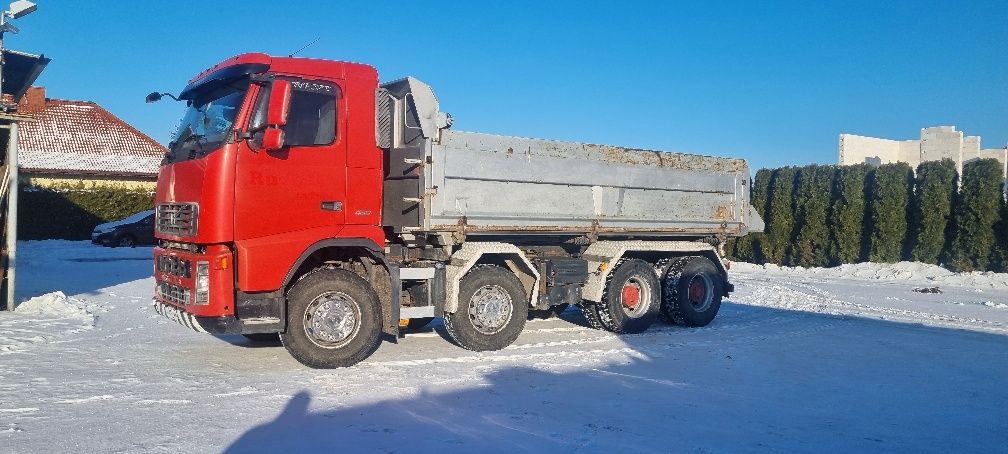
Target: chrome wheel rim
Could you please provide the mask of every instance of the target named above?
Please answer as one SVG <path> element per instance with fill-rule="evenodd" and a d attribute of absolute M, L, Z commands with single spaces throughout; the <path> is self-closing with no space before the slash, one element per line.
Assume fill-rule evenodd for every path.
<path fill-rule="evenodd" d="M 470 322 L 477 331 L 484 334 L 491 335 L 501 331 L 510 321 L 513 313 L 512 300 L 507 291 L 498 285 L 486 285 L 478 289 L 469 300 L 468 310 Z"/>
<path fill-rule="evenodd" d="M 710 278 L 704 274 L 696 274 L 690 280 L 687 289 L 687 298 L 692 308 L 698 312 L 706 311 L 712 305 L 713 299 L 713 284 Z"/>
<path fill-rule="evenodd" d="M 624 284 L 621 290 L 621 306 L 625 314 L 632 318 L 638 318 L 648 313 L 648 310 L 652 304 L 653 298 L 651 287 L 643 277 L 635 275 L 630 277 Z"/>
<path fill-rule="evenodd" d="M 314 299 L 308 306 L 304 316 L 304 328 L 308 339 L 318 346 L 324 348 L 338 348 L 344 346 L 352 340 L 360 329 L 361 315 L 359 305 L 349 296 L 340 292 L 326 292 Z"/>

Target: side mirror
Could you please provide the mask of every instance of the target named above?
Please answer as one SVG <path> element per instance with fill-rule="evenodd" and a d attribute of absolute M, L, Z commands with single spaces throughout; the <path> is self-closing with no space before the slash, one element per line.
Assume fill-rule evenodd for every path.
<path fill-rule="evenodd" d="M 291 92 L 291 85 L 290 81 L 277 79 L 272 82 L 270 89 L 270 93 L 267 116 L 267 125 L 271 127 L 282 127 L 286 125 L 289 111 Z"/>
<path fill-rule="evenodd" d="M 286 124 L 288 119 L 292 89 L 290 81 L 277 79 L 272 81 L 268 89 L 268 93 L 261 94 L 250 125 L 246 137 L 251 139 L 250 146 L 254 149 L 277 150 L 283 147 L 284 137 L 283 128 Z"/>
<path fill-rule="evenodd" d="M 280 150 L 283 146 L 284 138 L 284 134 L 283 130 L 277 127 L 267 127 L 262 133 L 262 148 L 268 151 Z"/>

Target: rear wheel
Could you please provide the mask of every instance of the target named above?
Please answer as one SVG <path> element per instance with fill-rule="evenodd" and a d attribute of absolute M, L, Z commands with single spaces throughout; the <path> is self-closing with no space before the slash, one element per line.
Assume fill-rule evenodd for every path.
<path fill-rule="evenodd" d="M 461 346 L 467 349 L 477 351 L 490 351 L 503 349 L 515 341 L 520 334 L 525 324 L 528 311 L 528 302 L 524 288 L 514 274 L 503 268 L 496 266 L 478 266 L 465 275 L 459 284 L 458 307 L 454 313 L 448 313 L 444 315 L 445 326 L 450 336 Z"/>
<path fill-rule="evenodd" d="M 299 280 L 288 293 L 288 330 L 279 336 L 283 344 L 293 357 L 305 365 L 315 368 L 330 368 L 351 366 L 365 359 L 377 349 L 380 341 L 381 323 L 381 308 L 377 294 L 363 278 L 349 271 L 338 269 L 322 269 L 313 272 Z"/>
<path fill-rule="evenodd" d="M 723 279 L 717 267 L 708 258 L 696 256 L 682 258 L 671 265 L 663 280 L 663 284 L 665 295 L 662 306 L 662 312 L 671 322 L 693 327 L 707 326 L 718 313 L 723 295 Z"/>
<path fill-rule="evenodd" d="M 618 333 L 636 333 L 643 332 L 654 323 L 660 312 L 661 288 L 654 266 L 645 261 L 637 259 L 621 260 L 610 277 L 601 303 L 596 306 L 600 323 L 608 330 Z"/>

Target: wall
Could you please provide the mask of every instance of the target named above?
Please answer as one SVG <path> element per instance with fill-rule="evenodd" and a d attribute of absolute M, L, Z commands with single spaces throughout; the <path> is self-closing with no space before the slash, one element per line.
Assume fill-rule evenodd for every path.
<path fill-rule="evenodd" d="M 915 169 L 921 162 L 949 159 L 955 161 L 957 170 L 961 175 L 963 163 L 980 158 L 997 158 L 1003 165 L 1008 178 L 1008 151 L 1004 148 L 982 150 L 980 136 L 965 136 L 962 131 L 957 131 L 954 126 L 935 126 L 921 129 L 921 140 L 895 140 L 862 136 L 851 134 L 841 134 L 839 145 L 839 164 L 846 165 L 866 163 L 877 165 L 899 162 L 905 162 Z"/>
<path fill-rule="evenodd" d="M 884 164 L 897 162 L 900 154 L 901 145 L 900 141 L 847 134 L 841 134 L 839 147 L 840 153 L 840 163 L 844 165 L 866 163 L 869 159 L 874 164 Z M 879 163 L 873 160 L 878 157 Z"/>

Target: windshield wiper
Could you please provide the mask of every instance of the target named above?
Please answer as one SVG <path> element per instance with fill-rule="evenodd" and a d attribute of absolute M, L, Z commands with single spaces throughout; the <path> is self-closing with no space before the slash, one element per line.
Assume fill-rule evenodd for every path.
<path fill-rule="evenodd" d="M 178 148 L 189 142 L 194 142 L 196 145 L 196 151 L 201 154 L 203 153 L 203 146 L 201 139 L 205 138 L 204 135 L 195 133 L 191 126 L 187 126 L 186 130 L 187 134 L 183 136 L 169 144 L 169 153 L 174 154 L 175 151 L 178 151 Z"/>

